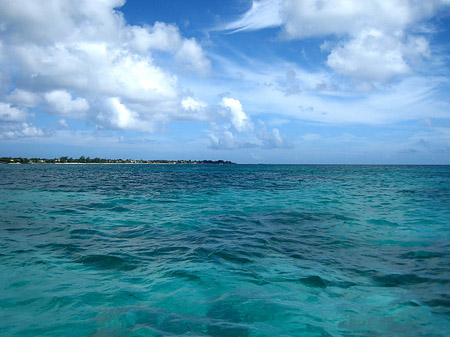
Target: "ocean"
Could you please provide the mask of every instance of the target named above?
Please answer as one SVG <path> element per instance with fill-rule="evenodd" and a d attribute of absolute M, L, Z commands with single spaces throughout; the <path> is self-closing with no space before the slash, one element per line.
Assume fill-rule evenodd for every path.
<path fill-rule="evenodd" d="M 292 336 L 450 336 L 450 166 L 243 165 L 0 165 L 0 336 Z"/>

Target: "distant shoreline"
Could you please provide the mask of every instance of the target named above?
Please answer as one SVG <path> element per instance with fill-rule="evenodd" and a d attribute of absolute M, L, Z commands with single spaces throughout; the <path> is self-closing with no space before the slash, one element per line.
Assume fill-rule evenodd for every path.
<path fill-rule="evenodd" d="M 224 165 L 237 164 L 230 161 L 218 160 L 212 161 L 214 160 L 144 160 L 122 159 L 107 159 L 86 157 L 82 156 L 81 158 L 75 159 L 67 157 L 53 158 L 33 158 L 11 157 L 0 157 L 0 164 L 46 164 L 69 165 L 92 164 L 136 164 L 159 165 L 198 165 L 205 164 Z"/>

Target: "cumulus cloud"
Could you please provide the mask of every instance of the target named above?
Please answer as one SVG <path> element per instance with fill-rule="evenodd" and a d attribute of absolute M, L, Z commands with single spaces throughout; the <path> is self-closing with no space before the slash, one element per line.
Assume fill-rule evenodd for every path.
<path fill-rule="evenodd" d="M 135 26 L 131 26 L 129 29 L 131 39 L 128 43 L 132 49 L 141 54 L 145 54 L 150 50 L 176 51 L 182 45 L 183 39 L 177 26 L 160 22 L 156 22 L 153 26 L 149 27 Z"/>
<path fill-rule="evenodd" d="M 10 102 L 23 107 L 32 107 L 36 105 L 40 102 L 40 99 L 39 95 L 29 91 L 19 89 L 15 89 L 11 94 L 7 96 L 7 100 Z"/>
<path fill-rule="evenodd" d="M 25 110 L 11 106 L 11 104 L 0 102 L 0 121 L 5 122 L 18 122 L 25 121 L 28 116 L 27 112 Z"/>
<path fill-rule="evenodd" d="M 419 1 L 409 0 L 395 0 L 391 1 L 377 0 L 360 1 L 356 0 L 345 1 L 335 0 L 324 1 L 320 0 L 254 0 L 251 8 L 238 19 L 223 28 L 236 31 L 251 30 L 277 26 L 282 26 L 282 37 L 289 39 L 300 39 L 314 37 L 327 37 L 332 36 L 340 40 L 330 51 L 326 65 L 340 74 L 365 81 L 375 81 L 384 82 L 401 75 L 410 74 L 416 62 L 429 54 L 428 42 L 424 37 L 411 34 L 408 29 L 423 20 L 431 17 L 442 5 L 448 5 L 448 2 L 441 0 Z"/>
<path fill-rule="evenodd" d="M 281 136 L 280 131 L 276 128 L 271 129 L 273 130 L 268 130 L 264 122 L 260 120 L 258 121 L 259 127 L 257 133 L 258 137 L 262 142 L 262 147 L 267 149 L 284 148 L 292 148 L 292 142 L 288 139 Z"/>
<path fill-rule="evenodd" d="M 207 59 L 203 50 L 197 43 L 194 39 L 185 39 L 182 44 L 176 55 L 176 59 L 180 62 L 188 65 L 188 68 L 195 70 L 203 74 L 207 74 L 210 70 L 211 66 L 210 61 Z"/>
<path fill-rule="evenodd" d="M 194 38 L 188 39 L 183 39 L 178 27 L 172 24 L 166 24 L 162 22 L 157 22 L 152 26 L 134 26 L 128 27 L 130 39 L 128 43 L 130 49 L 142 55 L 145 55 L 153 50 L 157 50 L 175 53 L 176 61 L 186 66 L 186 68 L 198 72 L 202 74 L 206 74 L 210 71 L 211 65 L 203 50 Z"/>
<path fill-rule="evenodd" d="M 28 137 L 39 137 L 44 136 L 43 130 L 29 123 L 24 122 L 22 123 L 5 123 L 0 124 L 0 138 L 3 139 L 17 138 Z"/>
<path fill-rule="evenodd" d="M 105 103 L 102 110 L 102 114 L 99 115 L 99 120 L 104 122 L 108 126 L 114 129 L 133 130 L 145 132 L 154 132 L 155 128 L 154 123 L 150 120 L 146 120 L 145 118 L 141 118 L 140 114 L 136 111 L 134 111 L 121 102 L 119 98 L 114 97 L 108 99 Z"/>
<path fill-rule="evenodd" d="M 181 102 L 183 109 L 190 111 L 197 111 L 205 109 L 207 107 L 207 103 L 198 99 L 197 99 L 190 97 L 186 97 Z"/>
<path fill-rule="evenodd" d="M 387 35 L 381 31 L 372 29 L 362 31 L 354 38 L 341 44 L 332 50 L 327 59 L 327 65 L 338 73 L 344 75 L 364 80 L 384 82 L 394 77 L 409 74 L 412 72 L 410 64 L 417 58 L 427 56 L 429 52 L 428 42 L 422 37 L 410 37 L 406 43 L 402 41 L 401 37 L 394 35 Z"/>
<path fill-rule="evenodd" d="M 54 114 L 62 116 L 68 116 L 74 118 L 79 118 L 84 117 L 86 112 L 89 108 L 88 102 L 83 98 L 79 98 L 73 99 L 70 93 L 64 90 L 56 90 L 49 92 L 44 95 L 45 99 L 48 104 L 50 109 Z"/>
<path fill-rule="evenodd" d="M 155 53 L 166 53 L 169 59 L 183 69 L 202 74 L 209 73 L 210 63 L 203 49 L 195 39 L 183 38 L 177 26 L 158 22 L 151 26 L 140 26 L 128 25 L 118 8 L 125 4 L 125 0 L 79 1 L 64 0 L 37 2 L 33 0 L 14 1 L 0 0 L 0 23 L 0 45 L 8 45 L 2 51 L 0 62 L 0 75 L 5 91 L 12 92 L 5 100 L 16 105 L 18 109 L 31 109 L 43 101 L 45 111 L 67 118 L 85 118 L 93 120 L 103 126 L 118 129 L 129 129 L 152 132 L 156 123 L 189 118 L 180 106 L 184 95 L 178 80 L 172 69 L 166 69 L 156 61 Z"/>
<path fill-rule="evenodd" d="M 183 120 L 191 120 L 206 121 L 210 121 L 217 117 L 214 107 L 211 106 L 206 102 L 194 97 L 188 96 L 181 101 L 181 105 L 182 109 L 178 115 L 178 119 Z"/>
<path fill-rule="evenodd" d="M 223 97 L 220 105 L 224 108 L 226 112 L 229 116 L 231 122 L 234 129 L 240 132 L 248 131 L 253 129 L 253 124 L 250 119 L 248 115 L 243 111 L 242 105 L 239 100 L 233 98 L 227 97 Z"/>
<path fill-rule="evenodd" d="M 282 4 L 282 9 L 284 20 L 284 32 L 288 38 L 299 38 L 315 36 L 338 35 L 348 35 L 352 36 L 357 34 L 368 27 L 381 30 L 392 31 L 402 30 L 414 23 L 430 16 L 439 5 L 441 1 L 435 0 L 425 1 L 403 0 L 394 0 L 390 1 L 376 0 L 359 1 L 355 0 L 346 1 L 334 0 L 323 1 L 317 0 L 306 0 L 302 1 L 294 0 L 285 0 Z"/>
<path fill-rule="evenodd" d="M 230 130 L 226 128 L 215 132 L 208 133 L 208 135 L 210 142 L 210 148 L 218 150 L 229 150 L 243 148 L 250 148 L 257 147 L 257 144 L 247 141 L 241 138 L 235 134 Z"/>
<path fill-rule="evenodd" d="M 220 126 L 214 123 L 212 125 L 212 129 L 208 134 L 211 143 L 210 147 L 214 149 L 227 149 L 248 148 L 257 147 L 269 149 L 282 148 L 287 148 L 292 147 L 292 143 L 287 139 L 281 136 L 279 131 L 276 127 L 269 131 L 264 122 L 260 120 L 256 125 L 252 122 L 250 117 L 243 109 L 241 102 L 237 99 L 229 97 L 223 97 L 219 105 L 225 112 L 225 116 L 230 123 Z"/>

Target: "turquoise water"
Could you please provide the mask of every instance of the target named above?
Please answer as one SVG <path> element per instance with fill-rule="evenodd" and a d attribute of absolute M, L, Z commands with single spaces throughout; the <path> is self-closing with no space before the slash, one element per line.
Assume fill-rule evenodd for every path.
<path fill-rule="evenodd" d="M 335 166 L 217 165 L 0 165 L 0 336 L 420 336 L 449 336 L 450 329 L 450 166 Z"/>

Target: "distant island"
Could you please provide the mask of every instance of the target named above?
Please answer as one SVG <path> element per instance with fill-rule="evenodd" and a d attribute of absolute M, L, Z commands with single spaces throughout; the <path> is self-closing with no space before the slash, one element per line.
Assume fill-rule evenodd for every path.
<path fill-rule="evenodd" d="M 63 157 L 50 159 L 48 158 L 33 158 L 11 157 L 0 157 L 0 164 L 215 164 L 219 165 L 230 164 L 235 164 L 234 162 L 221 160 L 193 160 L 144 160 L 122 159 L 111 159 L 93 158 L 82 156 L 78 159 L 65 156 Z"/>

